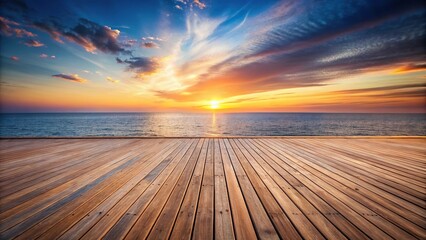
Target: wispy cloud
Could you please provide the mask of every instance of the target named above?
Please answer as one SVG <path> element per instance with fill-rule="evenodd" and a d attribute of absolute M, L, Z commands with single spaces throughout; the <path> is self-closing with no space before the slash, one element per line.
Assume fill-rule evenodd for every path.
<path fill-rule="evenodd" d="M 41 47 L 45 45 L 41 42 L 37 40 L 31 39 L 29 39 L 25 41 L 24 44 L 29 47 Z"/>
<path fill-rule="evenodd" d="M 10 59 L 14 61 L 19 61 L 19 57 L 15 56 L 11 56 Z"/>
<path fill-rule="evenodd" d="M 88 81 L 88 80 L 83 78 L 76 74 L 54 74 L 56 75 L 52 75 L 52 77 L 58 78 L 66 80 L 80 83 L 84 83 Z"/>
<path fill-rule="evenodd" d="M 16 27 L 16 26 L 20 26 L 20 24 L 16 22 L 9 20 L 6 18 L 0 16 L 0 32 L 5 35 L 8 36 L 14 36 L 19 38 L 26 37 L 33 37 L 37 36 L 37 35 L 25 29 Z"/>
<path fill-rule="evenodd" d="M 54 59 L 57 57 L 53 55 L 49 56 L 48 54 L 42 53 L 44 54 L 40 54 L 39 57 L 45 59 L 49 58 Z"/>
<path fill-rule="evenodd" d="M 122 45 L 126 47 L 131 47 L 135 45 L 138 41 L 135 39 L 130 39 L 122 41 Z"/>
<path fill-rule="evenodd" d="M 108 76 L 106 79 L 108 81 L 114 83 L 119 83 L 119 80 L 113 79 L 113 78 Z"/>
<path fill-rule="evenodd" d="M 159 37 L 149 36 L 147 37 L 142 37 L 141 39 L 145 41 L 164 41 L 163 39 Z"/>

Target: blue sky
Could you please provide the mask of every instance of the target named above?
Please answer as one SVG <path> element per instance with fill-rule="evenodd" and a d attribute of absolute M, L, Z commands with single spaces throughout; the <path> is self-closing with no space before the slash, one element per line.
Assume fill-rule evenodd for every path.
<path fill-rule="evenodd" d="M 231 111 L 380 111 L 386 112 L 403 111 L 423 112 L 425 99 L 425 1 L 379 1 L 217 1 L 195 0 L 146 1 L 46 1 L 2 0 L 0 13 L 1 41 L 2 111 L 152 111 L 163 110 L 194 111 L 205 108 L 211 100 L 219 101 L 222 107 Z"/>

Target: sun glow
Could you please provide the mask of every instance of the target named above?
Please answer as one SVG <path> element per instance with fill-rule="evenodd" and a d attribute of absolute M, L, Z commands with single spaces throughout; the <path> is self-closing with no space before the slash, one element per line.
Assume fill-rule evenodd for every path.
<path fill-rule="evenodd" d="M 210 104 L 210 108 L 213 109 L 218 109 L 219 107 L 219 102 L 216 100 L 211 100 Z"/>

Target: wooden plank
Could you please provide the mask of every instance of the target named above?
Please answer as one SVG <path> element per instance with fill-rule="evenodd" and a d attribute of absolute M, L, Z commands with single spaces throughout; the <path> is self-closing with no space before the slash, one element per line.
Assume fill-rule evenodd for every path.
<path fill-rule="evenodd" d="M 357 188 L 356 192 L 363 194 L 367 199 L 371 196 L 375 196 L 384 197 L 383 199 L 386 203 L 381 202 L 380 204 L 385 206 L 390 209 L 401 214 L 406 215 L 407 211 L 411 212 L 409 215 L 413 222 L 420 222 L 425 221 L 418 218 L 424 216 L 426 212 L 422 207 L 411 203 L 407 201 L 402 201 L 402 199 L 405 195 L 401 193 L 399 194 L 392 194 L 380 188 L 381 185 L 377 186 L 377 182 L 376 184 L 371 181 L 367 181 L 363 178 L 356 174 L 354 175 L 352 171 L 347 171 L 353 168 L 347 168 L 348 164 L 338 164 L 342 159 L 346 159 L 348 161 L 352 160 L 348 158 L 340 155 L 336 153 L 331 156 L 328 151 L 324 151 L 319 149 L 313 153 L 309 148 L 309 144 L 306 149 L 304 148 L 306 152 L 310 152 L 316 156 L 322 156 L 323 158 L 328 157 L 327 165 L 335 169 L 334 173 L 338 172 L 344 179 L 348 179 L 350 181 L 345 181 L 346 184 L 353 189 Z M 332 164 L 336 161 L 333 160 L 337 160 L 337 164 Z M 317 163 L 322 165 L 322 161 Z M 298 145 L 297 148 L 301 147 L 303 146 Z M 381 174 L 377 175 L 380 176 Z"/>
<path fill-rule="evenodd" d="M 126 239 L 145 239 L 150 234 L 151 230 L 154 231 L 158 229 L 157 233 L 166 236 L 170 233 L 167 230 L 171 228 L 178 210 L 182 201 L 182 196 L 185 192 L 190 180 L 192 173 L 198 164 L 196 164 L 204 143 L 204 139 L 201 139 L 197 145 L 181 175 L 170 181 L 170 188 L 169 185 L 164 186 L 138 219 L 127 234 Z M 159 217 L 163 221 L 158 221 L 158 225 L 155 225 Z"/>
<path fill-rule="evenodd" d="M 287 215 L 294 215 L 294 212 L 289 212 L 285 213 L 282 209 L 289 210 L 297 208 L 288 198 L 284 201 L 277 200 L 281 203 L 286 205 L 281 207 L 270 191 L 274 192 L 278 187 L 277 185 L 273 185 L 264 173 L 259 169 L 261 176 L 259 177 L 259 172 L 255 171 L 251 164 L 255 164 L 255 161 L 245 148 L 240 145 L 236 139 L 229 140 L 234 151 L 240 163 L 233 163 L 238 176 L 240 175 L 247 176 L 252 185 L 256 193 L 250 192 L 248 194 L 257 194 L 275 228 L 277 232 L 282 236 L 286 236 L 292 239 L 302 239 L 302 238 L 289 219 Z M 303 234 L 307 234 L 304 237 L 309 238 L 316 237 L 321 238 L 321 233 L 310 223 L 308 219 L 302 216 L 298 219 L 304 220 L 304 227 L 299 231 Z M 275 194 L 280 200 L 283 196 L 281 191 L 279 194 Z M 260 212 L 254 209 L 249 212 Z M 272 186 L 272 187 L 268 189 L 267 185 Z"/>
<path fill-rule="evenodd" d="M 412 140 L 397 141 L 392 139 L 385 139 L 372 141 L 367 139 L 356 141 L 353 144 L 358 147 L 364 149 L 368 149 L 368 151 L 376 154 L 380 154 L 386 156 L 386 158 L 398 160 L 407 163 L 407 162 L 416 166 L 424 166 L 426 162 L 424 159 L 426 152 L 425 146 L 424 146 L 426 139 L 419 139 L 417 143 Z M 374 148 L 370 147 L 374 144 Z M 409 167 L 409 166 L 404 165 L 401 166 Z"/>
<path fill-rule="evenodd" d="M 232 214 L 235 234 L 237 239 L 253 239 L 257 238 L 255 230 L 248 210 L 235 173 L 231 163 L 229 154 L 223 139 L 220 139 L 219 144 L 221 152 L 222 161 L 224 169 L 229 196 L 230 203 Z"/>
<path fill-rule="evenodd" d="M 111 210 L 109 216 L 104 216 L 103 220 L 107 221 L 108 225 L 104 226 L 104 221 L 100 221 L 83 236 L 82 239 L 93 239 L 93 236 L 102 236 L 106 239 L 123 239 L 135 223 L 156 194 L 162 189 L 166 189 L 165 192 L 170 189 L 176 184 L 176 180 L 182 172 L 195 148 L 198 140 L 191 140 L 191 144 L 187 146 L 174 157 L 173 164 L 170 165 L 141 193 L 135 191 L 131 194 L 127 194 L 126 197 L 121 200 L 119 205 L 112 210 L 121 213 L 122 210 L 126 210 L 124 214 L 118 214 L 118 221 L 111 212 Z"/>
<path fill-rule="evenodd" d="M 26 231 L 27 236 L 37 237 L 40 236 L 39 239 L 51 239 L 61 235 L 70 228 L 77 222 L 81 223 L 80 218 L 87 217 L 86 219 L 98 219 L 109 210 L 109 207 L 114 204 L 141 181 L 146 178 L 149 174 L 156 174 L 156 170 L 164 168 L 169 162 L 166 157 L 178 147 L 178 142 L 170 141 L 163 144 L 159 144 L 152 147 L 152 150 L 158 149 L 152 154 L 142 156 L 137 164 L 127 171 L 124 171 L 115 176 L 111 179 L 110 184 L 105 183 L 107 186 L 101 191 L 73 210 L 66 209 L 64 208 L 57 212 L 57 218 L 49 217 L 49 221 L 45 221 L 44 224 L 39 223 L 37 226 L 32 228 L 32 231 Z M 78 231 L 72 231 L 76 233 L 82 232 L 84 228 L 80 225 L 78 225 Z M 160 168 L 155 167 L 160 166 Z"/>
<path fill-rule="evenodd" d="M 228 239 L 230 240 L 235 239 L 233 224 L 231 213 L 230 201 L 229 196 L 224 168 L 221 151 L 218 139 L 214 139 L 214 217 L 215 221 L 214 228 L 214 233 L 215 239 Z"/>
<path fill-rule="evenodd" d="M 301 163 L 306 162 L 307 156 L 299 151 L 294 152 L 291 148 L 284 148 L 287 150 L 280 153 L 287 157 L 286 158 L 293 162 L 292 166 L 300 171 L 304 175 L 309 177 L 309 179 L 313 180 L 318 186 L 326 191 L 330 194 L 338 197 L 338 199 L 371 222 L 379 228 L 392 236 L 399 238 L 410 239 L 414 237 L 405 231 L 399 228 L 379 215 L 374 211 L 361 204 L 347 195 L 347 192 L 342 191 L 339 187 L 332 184 L 336 183 L 335 181 L 329 182 L 316 175 L 310 171 L 312 169 Z M 275 144 L 271 141 L 267 141 L 269 144 Z M 280 148 L 284 149 L 282 143 Z"/>
<path fill-rule="evenodd" d="M 15 162 L 18 165 L 23 162 L 31 162 L 33 157 L 38 155 L 49 154 L 52 150 L 57 151 L 61 151 L 58 147 L 65 144 L 74 145 L 80 145 L 82 141 L 75 141 L 57 140 L 45 139 L 37 141 L 31 140 L 19 140 L 23 143 L 18 146 L 10 147 L 5 146 L 1 146 L 2 148 L 0 154 L 0 161 L 6 166 L 13 166 Z M 4 145 L 1 139 L 0 144 Z"/>
<path fill-rule="evenodd" d="M 110 211 L 106 214 L 92 227 L 84 235 L 81 239 L 87 239 L 100 238 L 109 232 L 110 235 L 114 234 L 124 236 L 137 219 L 137 218 L 143 211 L 146 206 L 160 188 L 167 180 L 171 173 L 180 169 L 176 167 L 180 165 L 185 166 L 187 158 L 181 157 L 191 153 L 190 148 L 195 146 L 195 141 L 192 139 L 179 147 L 177 154 L 173 154 L 171 163 L 161 172 L 161 174 L 151 181 L 152 176 L 138 185 L 122 198 L 118 202 Z M 71 231 L 68 235 L 74 234 Z M 65 234 L 64 239 L 68 239 Z"/>
<path fill-rule="evenodd" d="M 346 194 L 383 217 L 396 225 L 401 227 L 410 233 L 418 237 L 423 237 L 422 234 L 424 234 L 421 226 L 426 224 L 425 220 L 421 216 L 416 218 L 414 214 L 410 214 L 406 215 L 404 211 L 399 212 L 400 215 L 396 215 L 393 211 L 388 210 L 387 208 L 392 208 L 395 211 L 400 210 L 397 208 L 393 208 L 393 205 L 388 204 L 383 197 L 378 195 L 374 196 L 373 194 L 367 197 L 359 195 L 359 190 L 353 190 L 357 185 L 353 185 L 348 188 L 349 183 L 345 178 L 340 176 L 335 173 L 340 170 L 332 168 L 328 165 L 327 166 L 328 169 L 323 168 L 315 169 L 315 166 L 313 166 L 307 162 L 307 165 L 312 166 L 313 171 L 321 174 L 317 175 L 329 183 L 334 183 L 335 188 L 344 189 L 349 189 L 343 192 Z M 313 159 L 314 155 L 309 155 L 308 152 L 309 152 L 306 148 L 305 154 L 306 152 L 305 159 Z M 321 158 L 320 151 L 321 150 L 317 151 L 316 150 L 315 159 Z M 413 218 L 413 222 L 408 221 L 403 217 Z M 359 188 L 363 188 L 364 185 L 359 184 Z M 292 149 L 290 146 L 286 149 Z M 343 183 L 348 184 L 344 185 Z"/>
<path fill-rule="evenodd" d="M 403 175 L 400 175 L 401 170 L 401 166 L 389 167 L 383 166 L 383 161 L 378 166 L 374 164 L 374 160 L 379 160 L 383 157 L 381 155 L 361 154 L 356 150 L 352 147 L 348 148 L 332 145 L 333 146 L 326 151 L 330 152 L 330 150 L 335 151 L 341 156 L 346 156 L 349 161 L 346 161 L 346 164 L 351 165 L 355 167 L 360 169 L 367 174 L 372 173 L 380 176 L 389 180 L 392 185 L 393 183 L 402 185 L 401 187 L 407 186 L 407 187 L 411 193 L 413 189 L 419 198 L 425 198 L 425 190 L 423 185 L 421 181 L 417 181 L 411 177 L 411 178 L 404 177 Z M 387 166 L 392 165 L 396 161 L 389 161 L 390 159 L 387 160 Z M 321 149 L 325 148 L 324 144 L 321 144 L 322 148 Z M 326 146 L 329 146 L 330 141 L 327 142 Z M 304 141 L 299 141 L 299 143 L 306 142 Z M 364 160 L 368 159 L 367 162 Z"/>
<path fill-rule="evenodd" d="M 307 188 L 299 181 L 289 174 L 285 174 L 286 170 L 282 169 L 275 161 L 280 161 L 277 157 L 269 153 L 264 149 L 252 140 L 244 140 L 251 144 L 246 144 L 247 148 L 251 148 L 258 154 L 259 158 L 255 158 L 259 164 L 278 185 L 281 190 L 286 193 L 299 208 L 309 217 L 318 216 L 317 211 L 312 209 L 309 211 L 303 207 L 310 204 L 299 205 L 303 201 L 308 201 L 326 218 L 338 228 L 350 239 L 368 239 L 368 237 L 347 219 L 340 214 L 333 207 Z M 329 231 L 326 226 L 324 226 L 325 221 L 317 223 L 319 230 L 326 228 L 325 231 Z M 302 224 L 296 224 L 296 227 L 305 225 Z M 280 195 L 279 192 L 274 195 Z M 326 232 L 322 234 L 327 235 Z"/>
<path fill-rule="evenodd" d="M 279 145 L 277 147 L 274 142 L 269 141 L 265 143 L 263 140 L 256 140 L 257 143 L 261 144 L 266 151 L 276 158 L 275 162 L 284 170 L 290 173 L 294 177 L 300 181 L 304 186 L 308 188 L 326 202 L 330 203 L 338 212 L 347 218 L 356 226 L 372 238 L 379 239 L 392 239 L 389 235 L 381 230 L 370 222 L 365 219 L 363 215 L 354 210 L 348 205 L 341 201 L 340 196 L 337 192 L 328 192 L 319 185 L 318 184 L 323 182 L 317 182 L 317 179 L 313 179 L 310 174 L 303 170 L 298 168 L 293 164 L 292 157 L 287 155 Z M 371 214 L 369 210 L 367 214 Z"/>
<path fill-rule="evenodd" d="M 7 215 L 7 211 L 41 194 L 45 193 L 62 185 L 63 186 L 68 182 L 73 179 L 81 175 L 89 172 L 96 169 L 97 170 L 103 164 L 108 161 L 108 157 L 114 156 L 118 156 L 127 157 L 128 154 L 123 156 L 121 151 L 114 151 L 112 154 L 107 151 L 109 146 L 102 146 L 105 152 L 93 158 L 87 158 L 92 160 L 87 162 L 86 167 L 78 172 L 76 171 L 69 175 L 63 176 L 58 176 L 47 180 L 33 186 L 33 188 L 21 190 L 0 200 L 1 210 L 0 219 L 6 218 L 2 215 Z M 137 143 L 133 140 L 133 146 Z"/>
<path fill-rule="evenodd" d="M 169 199 L 170 205 L 169 209 L 165 207 L 162 214 L 157 221 L 156 224 L 147 239 L 165 238 L 178 239 L 176 238 L 185 239 L 190 239 L 192 234 L 196 212 L 198 205 L 200 190 L 206 162 L 210 143 L 211 140 L 207 139 L 206 138 L 201 151 L 194 171 L 181 204 L 180 209 L 172 207 L 179 198 L 173 196 Z M 162 217 L 167 217 L 166 211 L 170 209 L 178 209 L 177 216 L 172 231 L 171 229 L 173 224 L 164 224 L 167 222 L 162 221 Z M 180 193 L 184 192 L 176 188 L 174 191 Z"/>
<path fill-rule="evenodd" d="M 394 151 L 388 144 L 381 144 L 380 141 L 376 141 L 367 145 L 361 141 L 354 141 L 349 143 L 345 141 L 334 140 L 330 142 L 341 142 L 343 143 L 338 145 L 343 149 L 350 149 L 351 152 L 354 152 L 363 157 L 369 159 L 369 161 L 375 160 L 379 162 L 383 162 L 379 156 L 386 156 L 386 166 L 395 168 L 400 171 L 405 171 L 408 173 L 422 174 L 425 166 L 421 167 L 422 164 L 415 162 L 414 158 L 410 158 L 409 156 L 411 152 L 403 151 L 402 149 L 398 149 L 398 151 Z M 390 155 L 389 152 L 394 152 Z M 425 154 L 422 154 L 424 159 Z"/>
<path fill-rule="evenodd" d="M 256 171 L 262 179 L 267 188 L 277 197 L 281 197 L 285 196 L 284 206 L 283 207 L 284 211 L 291 210 L 286 215 L 293 216 L 297 213 L 296 217 L 292 217 L 297 226 L 300 226 L 299 232 L 306 238 L 311 238 L 322 235 L 329 239 L 345 239 L 346 237 L 323 215 L 308 201 L 300 195 L 293 191 L 289 191 L 290 185 L 279 178 L 274 180 L 263 168 L 267 168 L 272 174 L 273 169 L 267 167 L 268 165 L 260 156 L 249 150 L 251 148 L 241 140 L 237 145 L 239 145 L 241 150 L 248 160 L 248 163 L 252 166 L 252 170 L 247 166 L 247 172 L 251 171 Z M 294 235 L 298 233 L 293 231 L 292 235 L 284 232 L 280 236 L 291 236 L 291 240 L 296 238 Z M 264 196 L 268 194 L 268 192 L 263 192 L 258 194 L 260 196 Z M 285 231 L 294 226 L 283 226 Z M 287 189 L 287 191 L 280 191 L 280 190 Z"/>
<path fill-rule="evenodd" d="M 43 153 L 34 153 L 24 148 L 18 156 L 14 155 L 7 155 L 8 161 L 4 160 L 1 164 L 0 173 L 0 181 L 3 182 L 8 180 L 8 176 L 15 174 L 18 178 L 23 173 L 27 172 L 31 170 L 30 166 L 39 166 L 45 163 L 52 162 L 58 162 L 56 158 L 52 158 L 52 155 L 62 156 L 66 156 L 70 153 L 76 153 L 79 151 L 85 151 L 90 150 L 90 146 L 95 146 L 98 144 L 94 141 L 89 141 L 86 145 L 81 142 L 72 142 L 68 144 L 58 144 L 54 146 L 43 148 L 44 149 Z"/>
<path fill-rule="evenodd" d="M 139 153 L 135 156 L 136 155 L 132 155 L 128 156 L 124 155 L 125 157 L 115 161 L 111 161 L 108 165 L 102 168 L 98 168 L 93 174 L 89 174 L 77 179 L 75 179 L 82 183 L 76 185 L 83 186 L 76 191 L 72 192 L 69 196 L 65 198 L 60 200 L 49 206 L 41 212 L 34 215 L 24 221 L 5 231 L 1 234 L 6 238 L 9 238 L 20 234 L 24 231 L 28 229 L 39 221 L 45 218 L 55 212 L 64 205 L 68 203 L 72 203 L 74 200 L 78 200 L 81 195 L 86 193 L 97 186 L 116 173 L 136 163 L 137 162 Z"/>
<path fill-rule="evenodd" d="M 93 145 L 85 146 L 78 151 L 74 148 L 69 150 L 69 152 L 55 152 L 45 157 L 49 160 L 44 160 L 42 164 L 26 164 L 27 169 L 19 168 L 21 172 L 13 171 L 12 176 L 8 176 L 8 179 L 1 182 L 1 186 L 2 190 L 0 194 L 2 198 L 27 188 L 35 188 L 35 185 L 58 176 L 64 177 L 71 174 L 76 171 L 80 171 L 87 166 L 86 160 L 102 153 L 102 149 L 96 148 L 98 143 L 93 143 Z M 118 149 L 122 147 L 119 143 L 112 148 L 107 150 L 112 152 L 114 148 Z"/>
<path fill-rule="evenodd" d="M 351 145 L 366 152 L 365 150 L 368 150 L 368 153 L 385 156 L 387 159 L 391 159 L 397 162 L 406 163 L 401 165 L 403 168 L 411 166 L 406 166 L 407 163 L 412 164 L 416 166 L 424 166 L 425 162 L 424 157 L 426 154 L 426 150 L 424 146 L 425 139 L 421 140 L 421 144 L 417 146 L 412 140 L 398 141 L 393 140 L 389 139 L 385 139 L 373 141 L 364 139 L 362 140 L 354 141 Z"/>
<path fill-rule="evenodd" d="M 195 220 L 194 227 L 192 235 L 192 239 L 204 239 L 206 240 L 213 239 L 214 233 L 214 202 L 215 198 L 214 187 L 215 189 L 214 180 L 214 168 L 215 148 L 214 139 L 209 140 L 209 148 L 208 148 L 206 160 L 200 193 Z"/>
<path fill-rule="evenodd" d="M 160 196 L 164 196 L 171 191 L 175 185 L 179 177 L 187 165 L 190 158 L 193 153 L 195 148 L 199 142 L 197 139 L 189 148 L 179 154 L 176 158 L 181 158 L 182 163 L 178 165 L 169 172 L 161 178 L 157 178 L 144 192 L 135 202 L 131 203 L 131 207 L 127 209 L 125 214 L 123 214 L 117 222 L 108 231 L 104 237 L 106 239 L 120 239 L 124 238 L 143 213 L 148 214 L 153 212 L 146 212 L 145 210 L 149 204 L 155 201 L 156 203 L 167 200 L 155 197 Z M 85 236 L 84 234 L 83 239 L 92 239 L 91 234 L 96 234 L 92 231 L 89 231 Z M 162 205 L 158 204 L 157 208 L 162 208 Z"/>
<path fill-rule="evenodd" d="M 232 144 L 233 140 L 226 139 L 224 142 L 230 158 L 232 164 L 235 172 L 246 203 L 250 213 L 257 213 L 250 215 L 252 220 L 255 227 L 256 232 L 259 238 L 264 239 L 278 239 L 278 235 L 271 220 L 268 215 L 267 212 L 253 187 L 252 183 L 240 163 L 240 162 L 243 157 Z M 275 210 L 272 214 L 276 214 Z M 272 204 L 272 200 L 270 203 Z"/>
<path fill-rule="evenodd" d="M 57 202 L 62 201 L 72 194 L 91 182 L 102 174 L 119 164 L 120 164 L 129 160 L 130 156 L 135 153 L 126 148 L 124 148 L 119 151 L 115 151 L 113 155 L 107 153 L 94 159 L 93 162 L 97 162 L 101 165 L 94 165 L 88 169 L 89 173 L 75 178 L 57 187 L 35 197 L 34 196 L 28 197 L 24 202 L 17 206 L 0 214 L 0 228 L 3 231 L 43 210 L 52 206 Z M 127 146 L 131 147 L 132 145 Z"/>
<path fill-rule="evenodd" d="M 229 137 L 223 138 L 94 138 L 66 139 L 0 139 L 0 238 L 71 239 L 175 238 L 186 239 L 255 239 L 259 238 L 276 239 L 323 239 L 426 239 L 426 138 L 352 137 L 273 137 L 249 138 Z"/>

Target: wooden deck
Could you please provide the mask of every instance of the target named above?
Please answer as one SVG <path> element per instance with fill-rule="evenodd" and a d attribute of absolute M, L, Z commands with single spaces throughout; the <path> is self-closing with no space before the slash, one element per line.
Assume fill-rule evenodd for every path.
<path fill-rule="evenodd" d="M 0 235 L 2 239 L 116 239 L 257 239 L 426 239 L 426 171 L 426 138 L 187 138 L 118 139 L 0 139 Z"/>

